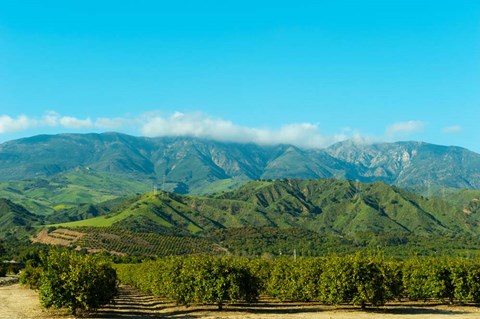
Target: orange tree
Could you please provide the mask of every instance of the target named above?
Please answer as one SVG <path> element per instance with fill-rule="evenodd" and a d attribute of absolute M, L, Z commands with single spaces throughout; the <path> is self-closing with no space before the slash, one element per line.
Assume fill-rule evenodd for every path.
<path fill-rule="evenodd" d="M 279 259 L 274 262 L 272 267 L 267 285 L 267 293 L 276 298 L 282 301 L 311 301 L 319 299 L 320 289 L 319 282 L 323 267 L 323 258 L 300 258 L 296 259 L 288 257 Z"/>
<path fill-rule="evenodd" d="M 403 287 L 405 295 L 412 300 L 416 300 L 439 299 L 443 300 L 448 299 L 451 303 L 454 298 L 454 286 L 452 280 L 452 276 L 450 264 L 453 259 L 444 257 L 413 257 L 404 261 L 403 266 Z"/>
<path fill-rule="evenodd" d="M 42 273 L 40 278 L 39 293 L 41 304 L 46 308 L 67 308 L 73 315 L 79 310 L 84 310 L 88 311 L 97 309 L 101 305 L 105 304 L 112 300 L 117 291 L 117 277 L 115 271 L 106 260 L 99 256 L 89 254 L 85 255 L 63 249 L 52 249 L 49 253 L 42 258 Z"/>
<path fill-rule="evenodd" d="M 388 291 L 389 289 L 386 279 L 384 270 L 385 264 L 382 258 L 377 256 L 363 256 L 357 253 L 356 255 L 338 256 L 333 255 L 325 258 L 325 262 L 319 283 L 320 287 L 320 300 L 326 303 L 330 304 L 351 303 L 355 305 L 360 305 L 363 310 L 368 302 L 374 306 L 383 304 L 389 295 Z"/>

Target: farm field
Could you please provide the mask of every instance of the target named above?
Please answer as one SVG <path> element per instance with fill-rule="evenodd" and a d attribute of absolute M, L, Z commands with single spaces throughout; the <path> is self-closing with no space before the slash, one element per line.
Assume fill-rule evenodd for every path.
<path fill-rule="evenodd" d="M 464 306 L 450 306 L 421 303 L 389 304 L 385 306 L 364 311 L 348 306 L 328 306 L 311 303 L 281 303 L 265 301 L 261 303 L 249 305 L 228 305 L 221 311 L 217 310 L 215 306 L 177 306 L 164 300 L 146 295 L 126 286 L 122 286 L 119 294 L 114 303 L 101 308 L 97 313 L 85 316 L 92 319 L 109 318 L 113 319 L 120 318 L 127 318 L 136 319 L 148 317 L 153 318 L 179 318 L 238 319 L 242 318 L 259 319 L 279 318 L 304 319 L 330 319 L 371 318 L 375 319 L 386 318 L 404 319 L 465 318 L 478 318 L 480 314 L 480 309 L 476 307 Z M 41 309 L 36 292 L 16 284 L 8 286 L 0 287 L 0 318 L 34 319 L 53 318 L 74 318 L 59 311 L 45 311 Z"/>

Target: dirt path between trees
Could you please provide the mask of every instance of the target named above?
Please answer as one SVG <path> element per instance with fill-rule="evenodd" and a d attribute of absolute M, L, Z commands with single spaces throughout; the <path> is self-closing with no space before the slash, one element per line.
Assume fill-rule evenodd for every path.
<path fill-rule="evenodd" d="M 0 286 L 0 319 L 28 319 L 63 318 L 71 318 L 71 316 L 66 316 L 62 314 L 57 314 L 53 312 L 47 312 L 42 310 L 39 303 L 38 295 L 35 291 L 22 287 L 18 284 L 12 284 L 14 285 Z"/>
<path fill-rule="evenodd" d="M 333 307 L 315 304 L 287 303 L 263 303 L 252 305 L 228 305 L 220 312 L 213 306 L 193 306 L 189 307 L 177 306 L 164 300 L 143 294 L 134 289 L 126 287 L 121 287 L 119 295 L 114 302 L 100 309 L 97 313 L 85 315 L 84 318 L 99 319 L 112 319 L 171 318 L 194 319 L 198 318 L 217 319 L 270 319 L 274 318 L 297 319 L 386 319 L 451 319 L 467 319 L 480 318 L 480 308 L 472 307 L 419 304 L 391 304 L 374 310 L 362 311 L 349 306 Z M 58 311 L 54 312 L 42 310 L 39 304 L 37 293 L 31 290 L 16 284 L 15 285 L 0 287 L 0 319 L 43 319 L 47 318 L 64 319 L 74 317 Z"/>

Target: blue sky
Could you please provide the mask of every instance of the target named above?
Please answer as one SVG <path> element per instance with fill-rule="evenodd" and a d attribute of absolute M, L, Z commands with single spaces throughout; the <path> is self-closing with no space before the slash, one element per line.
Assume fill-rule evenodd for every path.
<path fill-rule="evenodd" d="M 43 133 L 117 131 L 144 136 L 189 135 L 232 141 L 266 143 L 291 143 L 306 147 L 321 147 L 349 138 L 374 141 L 420 140 L 438 144 L 463 146 L 480 153 L 480 1 L 408 1 L 197 1 L 0 1 L 0 141 Z"/>

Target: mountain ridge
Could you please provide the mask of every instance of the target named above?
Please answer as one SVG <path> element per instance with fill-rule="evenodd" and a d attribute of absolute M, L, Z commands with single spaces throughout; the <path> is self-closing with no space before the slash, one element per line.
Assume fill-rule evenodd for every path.
<path fill-rule="evenodd" d="M 159 138 L 137 137 L 119 133 L 105 133 L 42 135 L 10 141 L 0 144 L 0 180 L 20 180 L 65 174 L 79 167 L 88 168 L 102 173 L 115 174 L 128 178 L 159 185 L 163 189 L 180 193 L 198 194 L 224 190 L 254 179 L 308 178 L 339 178 L 367 182 L 380 181 L 403 187 L 417 187 L 427 189 L 434 186 L 457 188 L 480 189 L 480 155 L 464 148 L 431 144 L 423 142 L 403 142 L 371 144 L 361 144 L 350 141 L 337 143 L 325 149 L 303 149 L 290 145 L 279 145 L 263 146 L 254 144 L 228 143 L 188 137 L 165 137 Z"/>

